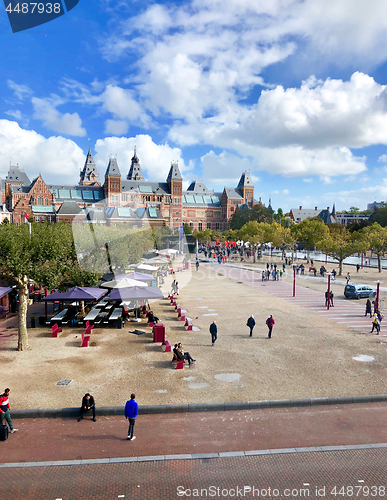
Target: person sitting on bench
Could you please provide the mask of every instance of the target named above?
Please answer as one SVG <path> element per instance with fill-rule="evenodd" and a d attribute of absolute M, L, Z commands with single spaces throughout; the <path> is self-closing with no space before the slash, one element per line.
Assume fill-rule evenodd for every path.
<path fill-rule="evenodd" d="M 83 414 L 87 411 L 92 410 L 93 415 L 93 419 L 94 423 L 96 421 L 95 402 L 93 396 L 92 396 L 88 393 L 86 393 L 82 400 L 82 405 L 80 411 L 80 415 L 78 419 L 78 423 L 79 422 L 83 419 Z"/>
<path fill-rule="evenodd" d="M 184 351 L 182 348 L 182 344 L 180 343 L 178 343 L 173 350 L 174 353 L 176 354 L 177 360 L 187 360 L 189 364 L 190 365 L 196 361 L 197 360 L 194 360 L 188 352 L 184 352 Z"/>
<path fill-rule="evenodd" d="M 153 323 L 157 324 L 159 320 L 160 319 L 155 316 L 154 317 L 153 311 L 149 311 L 147 316 L 148 320 L 148 323 Z"/>

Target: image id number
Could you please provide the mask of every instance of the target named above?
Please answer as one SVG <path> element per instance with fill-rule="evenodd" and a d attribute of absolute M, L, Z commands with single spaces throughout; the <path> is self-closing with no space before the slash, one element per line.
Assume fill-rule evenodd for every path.
<path fill-rule="evenodd" d="M 386 490 L 385 486 L 375 486 L 358 485 L 354 486 L 344 486 L 340 487 L 336 486 L 331 490 L 330 494 L 334 496 L 342 497 L 346 496 L 353 497 L 360 497 L 358 496 L 365 497 L 369 496 L 372 497 L 384 497 L 386 494 Z"/>
<path fill-rule="evenodd" d="M 61 3 L 37 3 L 31 2 L 29 3 L 17 3 L 13 9 L 11 2 L 6 8 L 7 13 L 23 13 L 21 14 L 36 13 L 42 14 L 44 13 L 49 14 L 53 13 L 57 14 L 61 13 Z"/>

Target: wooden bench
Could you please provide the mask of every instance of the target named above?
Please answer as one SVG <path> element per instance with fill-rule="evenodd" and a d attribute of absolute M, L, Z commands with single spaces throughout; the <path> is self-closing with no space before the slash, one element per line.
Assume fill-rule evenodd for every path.
<path fill-rule="evenodd" d="M 171 344 L 168 340 L 166 341 L 165 342 L 165 348 L 164 352 L 171 352 Z"/>
<path fill-rule="evenodd" d="M 176 311 L 178 315 L 179 318 L 181 315 L 181 307 L 179 304 L 176 309 Z"/>
<path fill-rule="evenodd" d="M 176 301 L 174 298 L 171 304 L 173 306 L 176 308 Z"/>
<path fill-rule="evenodd" d="M 182 313 L 180 315 L 180 321 L 185 321 L 185 315 L 186 314 Z"/>
<path fill-rule="evenodd" d="M 54 323 L 51 328 L 52 328 L 52 333 L 51 338 L 57 338 L 58 333 L 62 332 L 62 328 L 59 328 L 57 323 Z"/>
<path fill-rule="evenodd" d="M 186 331 L 192 331 L 193 327 L 193 326 L 192 322 L 188 322 L 187 319 L 185 323 Z"/>

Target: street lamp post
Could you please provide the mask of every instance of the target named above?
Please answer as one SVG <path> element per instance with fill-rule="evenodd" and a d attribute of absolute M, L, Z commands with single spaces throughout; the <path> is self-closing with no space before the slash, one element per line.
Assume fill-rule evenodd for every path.
<path fill-rule="evenodd" d="M 378 280 L 376 281 L 377 285 L 376 295 L 375 302 L 375 310 L 378 310 L 379 308 L 379 295 L 380 283 L 382 283 L 382 282 Z"/>
<path fill-rule="evenodd" d="M 297 266 L 293 265 L 293 297 L 295 297 L 296 283 L 296 267 Z"/>

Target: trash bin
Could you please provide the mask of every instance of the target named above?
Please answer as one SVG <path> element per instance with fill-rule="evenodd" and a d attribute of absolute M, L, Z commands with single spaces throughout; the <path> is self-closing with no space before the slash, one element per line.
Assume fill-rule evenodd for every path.
<path fill-rule="evenodd" d="M 154 325 L 153 330 L 153 342 L 157 343 L 159 342 L 164 343 L 165 341 L 165 327 L 163 324 L 159 323 L 159 324 Z"/>
<path fill-rule="evenodd" d="M 36 328 L 36 319 L 37 318 L 33 317 L 31 319 L 31 328 Z"/>
<path fill-rule="evenodd" d="M 39 316 L 38 321 L 40 326 L 44 326 L 46 322 L 46 318 L 43 316 Z"/>
<path fill-rule="evenodd" d="M 117 324 L 116 325 L 117 329 L 122 329 L 122 318 L 118 318 L 117 320 Z"/>

